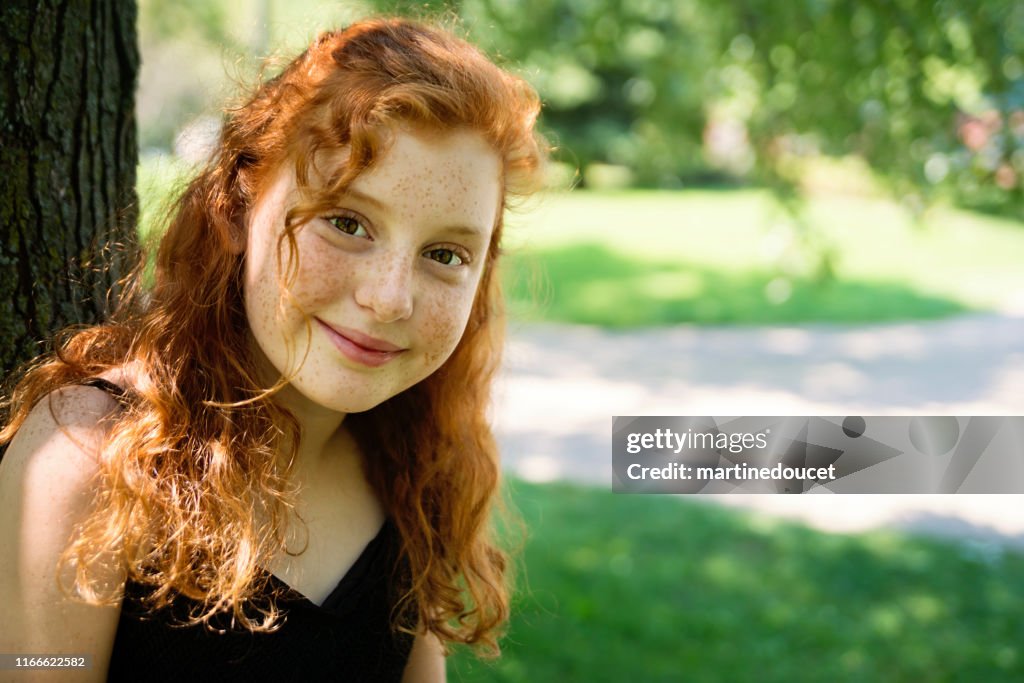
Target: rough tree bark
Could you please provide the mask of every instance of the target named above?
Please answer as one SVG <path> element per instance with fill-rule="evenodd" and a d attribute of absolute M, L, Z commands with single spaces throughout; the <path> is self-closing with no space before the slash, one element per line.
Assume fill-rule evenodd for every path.
<path fill-rule="evenodd" d="M 22 361 L 41 352 L 40 342 L 68 323 L 93 323 L 105 316 L 117 295 L 108 300 L 108 290 L 123 275 L 124 261 L 134 248 L 137 213 L 135 182 L 137 151 L 134 99 L 139 62 L 135 28 L 136 6 L 133 0 L 4 0 L 0 9 L 0 369 L 5 377 Z M 109 250 L 110 244 L 122 244 L 131 248 Z M 96 269 L 109 261 L 109 268 Z"/>

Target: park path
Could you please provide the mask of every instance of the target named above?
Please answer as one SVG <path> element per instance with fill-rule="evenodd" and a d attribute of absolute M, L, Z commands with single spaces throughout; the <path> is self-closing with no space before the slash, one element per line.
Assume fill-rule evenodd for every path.
<path fill-rule="evenodd" d="M 569 480 L 611 487 L 611 416 L 615 415 L 1024 415 L 1024 314 L 971 314 L 946 320 L 850 327 L 822 325 L 741 328 L 684 326 L 619 332 L 583 326 L 547 325 L 513 327 L 496 395 L 495 424 L 507 471 L 532 481 Z M 830 531 L 852 531 L 885 526 L 958 537 L 972 544 L 1024 547 L 1024 496 L 781 496 L 737 495 L 690 497 L 700 502 L 738 506 L 796 519 Z"/>

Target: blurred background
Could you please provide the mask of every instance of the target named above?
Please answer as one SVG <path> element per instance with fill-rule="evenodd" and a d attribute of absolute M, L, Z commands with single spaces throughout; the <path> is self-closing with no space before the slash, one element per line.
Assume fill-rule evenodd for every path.
<path fill-rule="evenodd" d="M 538 89 L 544 102 L 543 131 L 557 147 L 547 192 L 510 211 L 505 280 L 510 302 L 510 342 L 494 410 L 512 497 L 529 526 L 513 618 L 502 660 L 486 665 L 460 651 L 448 669 L 452 681 L 1010 681 L 1024 679 L 1024 517 L 1021 497 L 933 496 L 616 496 L 610 493 L 611 415 L 1024 414 L 1024 6 L 1020 2 L 803 0 L 796 2 L 685 0 L 472 0 L 435 4 L 298 0 L 140 0 L 139 38 L 143 60 L 138 100 L 142 231 L 149 234 L 166 204 L 215 140 L 223 107 L 302 50 L 316 33 L 379 11 L 441 18 Z"/>

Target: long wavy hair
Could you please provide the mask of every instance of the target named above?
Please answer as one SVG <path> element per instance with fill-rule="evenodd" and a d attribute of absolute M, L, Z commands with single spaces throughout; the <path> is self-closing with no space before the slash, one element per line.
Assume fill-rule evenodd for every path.
<path fill-rule="evenodd" d="M 176 200 L 157 250 L 153 284 L 144 285 L 145 258 L 138 262 L 109 321 L 96 326 L 67 328 L 53 338 L 53 351 L 23 366 L 8 398 L 0 444 L 9 442 L 36 403 L 55 390 L 118 368 L 129 381 L 125 405 L 99 451 L 100 479 L 96 505 L 60 559 L 75 579 L 64 589 L 92 603 L 110 601 L 93 569 L 96 558 L 111 552 L 121 559 L 130 579 L 153 587 L 145 601 L 154 610 L 182 595 L 197 601 L 188 622 L 210 624 L 211 617 L 224 612 L 252 631 L 274 631 L 283 616 L 273 600 L 260 602 L 269 578 L 259 567 L 285 548 L 285 532 L 297 491 L 290 478 L 300 434 L 296 417 L 270 400 L 288 378 L 267 389 L 259 383 L 244 309 L 242 283 L 247 212 L 277 167 L 293 162 L 304 201 L 287 220 L 284 238 L 296 259 L 293 232 L 386 152 L 389 126 L 398 122 L 432 130 L 470 129 L 483 135 L 503 161 L 504 204 L 537 188 L 548 149 L 534 127 L 541 104 L 533 88 L 448 31 L 409 20 L 375 19 L 321 35 L 276 77 L 261 85 L 247 102 L 227 112 L 215 154 Z M 363 460 L 368 479 L 400 532 L 408 577 L 391 621 L 397 630 L 418 622 L 445 643 L 480 644 L 482 654 L 498 654 L 497 636 L 508 615 L 510 562 L 495 536 L 492 513 L 500 500 L 498 451 L 487 418 L 492 378 L 499 362 L 503 320 L 497 265 L 502 224 L 500 211 L 466 330 L 452 356 L 432 376 L 367 412 L 348 416 L 346 424 L 369 457 Z M 342 168 L 321 188 L 310 183 L 317 154 L 348 150 Z"/>

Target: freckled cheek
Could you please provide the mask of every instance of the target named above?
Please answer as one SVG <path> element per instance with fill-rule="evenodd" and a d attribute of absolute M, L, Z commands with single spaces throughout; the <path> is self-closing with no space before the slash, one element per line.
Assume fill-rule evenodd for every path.
<path fill-rule="evenodd" d="M 328 305 L 335 300 L 351 280 L 352 271 L 350 266 L 343 258 L 339 258 L 336 250 L 318 249 L 313 245 L 308 244 L 309 240 L 299 239 L 299 266 L 297 275 L 289 289 L 293 299 L 307 314 Z"/>
<path fill-rule="evenodd" d="M 463 292 L 446 296 L 433 296 L 423 301 L 417 313 L 419 317 L 418 334 L 425 351 L 424 358 L 425 365 L 432 369 L 440 366 L 453 352 L 463 335 L 472 305 L 472 295 Z"/>
<path fill-rule="evenodd" d="M 264 328 L 274 325 L 276 317 L 276 303 L 279 295 L 277 282 L 274 274 L 273 263 L 264 258 L 255 263 L 251 258 L 247 265 L 244 294 L 246 313 L 251 326 L 260 325 Z"/>

